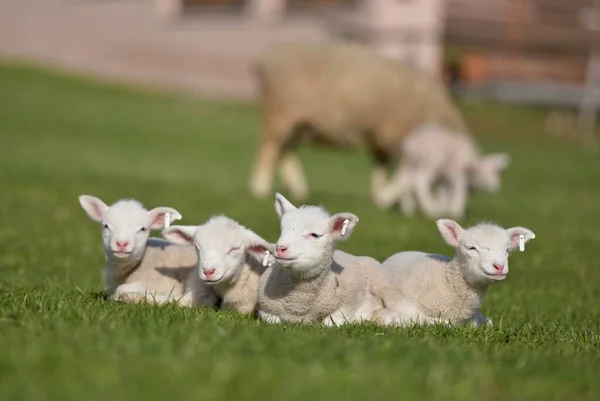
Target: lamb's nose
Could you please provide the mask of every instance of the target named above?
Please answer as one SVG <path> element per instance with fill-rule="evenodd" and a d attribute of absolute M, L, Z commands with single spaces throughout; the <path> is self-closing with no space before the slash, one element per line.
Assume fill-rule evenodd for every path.
<path fill-rule="evenodd" d="M 215 269 L 213 268 L 203 268 L 203 272 L 206 276 L 210 276 L 211 275 L 215 272 Z"/>
<path fill-rule="evenodd" d="M 500 264 L 493 264 L 494 269 L 500 272 L 503 271 L 504 267 L 504 265 Z"/>
<path fill-rule="evenodd" d="M 277 245 L 276 247 L 276 251 L 278 255 L 282 255 L 286 252 L 288 248 L 287 246 Z"/>

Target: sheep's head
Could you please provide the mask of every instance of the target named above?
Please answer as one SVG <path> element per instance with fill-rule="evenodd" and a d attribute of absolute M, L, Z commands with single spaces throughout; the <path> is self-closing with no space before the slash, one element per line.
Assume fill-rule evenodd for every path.
<path fill-rule="evenodd" d="M 198 271 L 200 279 L 210 284 L 234 282 L 237 278 L 248 257 L 255 257 L 262 263 L 265 251 L 272 252 L 273 246 L 252 231 L 226 216 L 214 216 L 204 224 L 199 226 L 172 226 L 163 230 L 162 235 L 171 242 L 182 244 L 191 244 L 195 246 L 199 255 L 199 267 Z"/>
<path fill-rule="evenodd" d="M 474 189 L 494 193 L 498 192 L 501 188 L 501 172 L 510 165 L 510 155 L 503 153 L 485 155 L 477 160 L 470 170 L 470 186 Z"/>
<path fill-rule="evenodd" d="M 275 253 L 275 258 L 280 265 L 295 273 L 310 276 L 318 274 L 324 267 L 329 268 L 329 264 L 333 255 L 335 242 L 349 238 L 359 220 L 357 216 L 351 213 L 341 213 L 331 216 L 322 207 L 312 206 L 304 206 L 297 208 L 278 192 L 275 201 L 275 208 L 280 220 L 281 234 L 277 242 Z"/>
<path fill-rule="evenodd" d="M 80 195 L 79 200 L 82 207 L 93 221 L 101 223 L 102 229 L 103 244 L 107 255 L 114 259 L 124 261 L 138 259 L 143 255 L 150 231 L 163 228 L 165 223 L 165 216 L 168 212 L 174 220 L 182 217 L 177 210 L 167 207 L 158 207 L 147 211 L 140 202 L 130 199 L 120 200 L 109 207 L 101 199 L 87 195 Z"/>
<path fill-rule="evenodd" d="M 456 249 L 455 257 L 461 266 L 461 272 L 467 281 L 474 285 L 488 285 L 503 280 L 509 272 L 508 259 L 509 253 L 518 248 L 519 244 L 519 238 L 522 234 L 525 243 L 536 236 L 531 230 L 523 227 L 514 227 L 506 229 L 490 223 L 480 223 L 468 229 L 463 229 L 457 222 L 447 219 L 439 219 L 437 223 L 437 227 L 445 241 Z"/>

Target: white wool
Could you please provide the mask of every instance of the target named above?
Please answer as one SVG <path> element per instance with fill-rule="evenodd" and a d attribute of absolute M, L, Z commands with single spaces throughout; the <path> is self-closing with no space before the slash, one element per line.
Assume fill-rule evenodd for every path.
<path fill-rule="evenodd" d="M 181 244 L 189 244 L 195 246 L 199 256 L 199 266 L 191 272 L 188 280 L 189 290 L 194 294 L 196 288 L 204 289 L 201 284 L 207 285 L 222 299 L 221 308 L 237 310 L 242 313 L 253 313 L 256 307 L 257 297 L 257 289 L 260 276 L 266 268 L 262 264 L 265 251 L 272 251 L 272 245 L 249 229 L 235 221 L 225 216 L 214 216 L 204 224 L 197 226 L 172 226 L 163 230 L 163 236 L 173 242 Z"/>
<path fill-rule="evenodd" d="M 421 125 L 410 133 L 402 142 L 400 160 L 395 176 L 381 193 L 382 205 L 387 207 L 399 199 L 402 212 L 407 215 L 413 215 L 418 207 L 430 218 L 445 215 L 460 219 L 464 214 L 470 189 L 496 193 L 501 189 L 501 172 L 511 163 L 508 154 L 500 153 L 482 156 L 473 139 L 465 133 L 454 131 L 440 125 L 428 123 Z"/>
<path fill-rule="evenodd" d="M 535 237 L 532 231 L 523 227 L 514 227 L 506 229 L 491 223 L 480 223 L 468 229 L 463 229 L 455 220 L 441 219 L 436 222 L 439 231 L 448 244 L 455 248 L 455 254 L 452 259 L 445 256 L 412 251 L 398 253 L 390 257 L 381 264 L 387 275 L 382 288 L 384 304 L 387 310 L 393 312 L 379 317 L 386 324 L 437 323 L 435 322 L 481 324 L 487 320 L 480 311 L 481 304 L 488 287 L 505 279 L 509 271 L 508 258 L 510 252 L 518 248 L 520 235 L 526 242 Z"/>
<path fill-rule="evenodd" d="M 169 207 L 158 207 L 148 211 L 139 201 L 131 199 L 119 200 L 109 207 L 99 198 L 87 195 L 81 195 L 78 201 L 91 219 L 101 224 L 103 245 L 106 261 L 105 277 L 107 292 L 110 298 L 137 302 L 142 300 L 158 303 L 176 301 L 183 305 L 191 304 L 190 297 L 184 291 L 186 277 L 197 262 L 193 246 L 176 246 L 162 239 L 149 238 L 150 231 L 163 228 L 167 212 L 174 218 L 182 217 L 178 211 Z M 216 302 L 216 297 L 207 295 L 203 301 L 207 303 Z"/>
<path fill-rule="evenodd" d="M 370 320 L 374 309 L 381 308 L 381 302 L 373 293 L 371 286 L 371 279 L 380 269 L 380 264 L 372 258 L 355 256 L 344 252 L 334 250 L 335 242 L 349 238 L 358 221 L 358 217 L 351 213 L 339 213 L 331 217 L 323 207 L 311 206 L 304 206 L 297 208 L 280 194 L 276 194 L 275 208 L 280 218 L 281 234 L 277 242 L 275 253 L 276 264 L 268 269 L 261 277 L 258 294 L 259 317 L 268 322 L 277 323 L 283 321 L 309 323 L 323 323 L 329 325 Z"/>

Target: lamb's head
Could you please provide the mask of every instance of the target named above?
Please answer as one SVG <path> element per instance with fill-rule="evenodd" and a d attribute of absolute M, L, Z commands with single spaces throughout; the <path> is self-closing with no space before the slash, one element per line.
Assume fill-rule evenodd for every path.
<path fill-rule="evenodd" d="M 235 282 L 242 268 L 250 257 L 258 259 L 258 263 L 262 263 L 265 251 L 273 252 L 273 246 L 249 229 L 241 225 L 237 222 L 225 216 L 214 216 L 201 226 L 172 226 L 162 231 L 163 236 L 171 242 L 182 244 L 191 244 L 195 246 L 199 255 L 199 267 L 198 272 L 200 279 L 209 284 L 226 283 Z"/>
<path fill-rule="evenodd" d="M 275 258 L 280 265 L 294 273 L 305 276 L 313 276 L 318 274 L 324 269 L 328 269 L 333 256 L 335 242 L 349 238 L 359 220 L 357 216 L 351 213 L 341 213 L 331 216 L 324 208 L 315 206 L 304 206 L 297 208 L 283 196 L 277 192 L 275 202 L 275 208 L 280 220 L 281 234 L 277 242 L 275 253 Z"/>
<path fill-rule="evenodd" d="M 150 231 L 163 228 L 165 223 L 165 216 L 168 212 L 173 220 L 182 218 L 177 210 L 167 207 L 158 207 L 149 211 L 138 201 L 131 199 L 125 199 L 117 201 L 109 207 L 101 199 L 88 195 L 80 195 L 79 200 L 82 207 L 93 221 L 101 223 L 103 243 L 107 256 L 113 259 L 124 261 L 140 259 L 145 250 Z"/>
<path fill-rule="evenodd" d="M 471 166 L 469 179 L 470 185 L 473 189 L 494 193 L 498 192 L 501 188 L 501 172 L 510 165 L 510 155 L 503 153 L 497 153 L 481 157 Z"/>
<path fill-rule="evenodd" d="M 519 247 L 520 236 L 522 235 L 524 243 L 535 237 L 532 231 L 523 227 L 514 227 L 506 229 L 491 223 L 480 223 L 468 229 L 463 229 L 457 222 L 447 219 L 439 219 L 437 223 L 437 227 L 445 241 L 456 249 L 455 258 L 459 263 L 462 274 L 466 281 L 475 286 L 484 286 L 501 281 L 507 276 L 509 270 L 508 261 L 509 253 L 513 251 Z"/>

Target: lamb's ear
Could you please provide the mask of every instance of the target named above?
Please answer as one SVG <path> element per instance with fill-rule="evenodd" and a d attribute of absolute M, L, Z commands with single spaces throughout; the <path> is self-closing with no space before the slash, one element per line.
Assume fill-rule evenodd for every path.
<path fill-rule="evenodd" d="M 194 236 L 197 228 L 196 226 L 189 226 L 175 225 L 164 229 L 161 233 L 163 237 L 173 243 L 186 245 L 187 244 L 193 244 L 194 240 Z"/>
<path fill-rule="evenodd" d="M 500 171 L 505 169 L 510 165 L 511 161 L 510 155 L 506 153 L 496 153 L 483 156 L 480 162 L 491 166 L 497 171 Z"/>
<path fill-rule="evenodd" d="M 338 213 L 331 217 L 329 223 L 329 227 L 330 233 L 332 237 L 335 241 L 344 240 L 348 239 L 351 235 L 355 227 L 359 220 L 357 216 L 351 213 Z"/>
<path fill-rule="evenodd" d="M 182 218 L 181 214 L 176 210 L 172 208 L 168 207 L 156 207 L 148 212 L 150 217 L 150 229 L 156 230 L 164 228 L 165 224 L 165 216 L 168 212 L 170 215 L 170 220 L 171 222 Z"/>
<path fill-rule="evenodd" d="M 280 193 L 276 193 L 275 198 L 275 209 L 280 219 L 285 213 L 286 213 L 291 210 L 293 210 L 297 208 L 288 200 L 282 195 Z"/>
<path fill-rule="evenodd" d="M 505 230 L 509 236 L 510 240 L 509 247 L 509 251 L 513 251 L 519 248 L 519 240 L 521 234 L 524 238 L 524 243 L 527 243 L 530 239 L 535 238 L 534 232 L 526 228 L 522 227 L 513 227 Z"/>
<path fill-rule="evenodd" d="M 270 253 L 274 253 L 273 246 L 261 237 L 252 231 L 248 229 L 246 229 L 243 236 L 244 244 L 247 251 L 260 258 L 264 256 L 265 251 L 269 251 Z"/>
<path fill-rule="evenodd" d="M 464 230 L 456 221 L 449 219 L 440 219 L 435 222 L 440 233 L 446 242 L 447 243 L 455 248 L 459 246 L 459 240 L 460 236 Z"/>
<path fill-rule="evenodd" d="M 81 205 L 84 210 L 92 220 L 98 222 L 102 222 L 102 219 L 109 207 L 100 199 L 96 197 L 88 195 L 80 195 L 78 199 Z"/>

